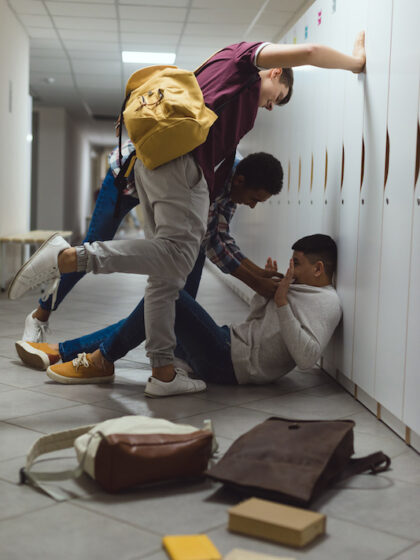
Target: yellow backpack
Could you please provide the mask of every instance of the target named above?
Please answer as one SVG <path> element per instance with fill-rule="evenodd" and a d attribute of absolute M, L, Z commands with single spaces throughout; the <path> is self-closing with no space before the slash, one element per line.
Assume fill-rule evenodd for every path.
<path fill-rule="evenodd" d="M 210 128 L 217 118 L 216 114 L 205 105 L 201 90 L 193 72 L 180 69 L 174 66 L 152 66 L 137 71 L 129 78 L 126 88 L 126 98 L 121 112 L 128 134 L 136 149 L 136 155 L 148 169 L 153 169 L 191 151 L 205 141 Z"/>

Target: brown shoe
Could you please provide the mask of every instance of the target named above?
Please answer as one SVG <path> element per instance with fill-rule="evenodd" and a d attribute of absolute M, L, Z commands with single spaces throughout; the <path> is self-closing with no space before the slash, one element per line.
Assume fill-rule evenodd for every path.
<path fill-rule="evenodd" d="M 114 381 L 114 368 L 112 368 L 112 372 L 108 372 L 103 369 L 97 367 L 91 360 L 91 354 L 81 353 L 74 360 L 53 366 L 49 367 L 46 372 L 49 378 L 59 383 L 66 384 L 110 383 Z"/>
<path fill-rule="evenodd" d="M 15 343 L 16 350 L 23 363 L 39 370 L 45 370 L 50 366 L 56 363 L 61 359 L 58 351 L 53 349 L 48 343 L 34 343 L 23 341 L 22 340 Z"/>

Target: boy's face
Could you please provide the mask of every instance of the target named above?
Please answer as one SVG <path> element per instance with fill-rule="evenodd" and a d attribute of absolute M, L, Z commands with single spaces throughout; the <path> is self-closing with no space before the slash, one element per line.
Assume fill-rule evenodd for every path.
<path fill-rule="evenodd" d="M 282 68 L 273 68 L 268 74 L 264 74 L 261 78 L 261 84 L 259 100 L 259 107 L 263 107 L 270 111 L 274 108 L 273 107 L 286 97 L 289 89 L 287 85 L 279 81 L 279 79 L 282 73 Z"/>
<path fill-rule="evenodd" d="M 255 189 L 246 187 L 244 177 L 241 175 L 235 175 L 233 179 L 230 194 L 230 200 L 235 203 L 249 206 L 250 208 L 254 208 L 258 202 L 264 202 L 269 199 L 272 195 L 263 188 L 259 189 Z"/>
<path fill-rule="evenodd" d="M 293 251 L 294 274 L 295 284 L 317 285 L 317 281 L 319 278 L 321 272 L 319 266 L 319 261 L 312 263 L 310 262 L 303 252 L 297 251 Z"/>

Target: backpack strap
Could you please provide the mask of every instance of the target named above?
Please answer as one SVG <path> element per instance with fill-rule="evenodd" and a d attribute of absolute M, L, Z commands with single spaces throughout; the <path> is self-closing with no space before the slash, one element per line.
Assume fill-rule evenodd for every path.
<path fill-rule="evenodd" d="M 41 437 L 34 443 L 29 452 L 26 459 L 26 465 L 20 469 L 20 484 L 28 483 L 41 490 L 57 501 L 62 501 L 68 499 L 64 495 L 42 484 L 45 481 L 52 481 L 65 480 L 73 478 L 78 478 L 83 472 L 83 466 L 84 460 L 74 469 L 55 472 L 32 472 L 31 468 L 35 460 L 40 456 L 44 454 L 64 449 L 71 448 L 76 438 L 88 432 L 95 424 L 60 432 L 57 432 Z"/>
<path fill-rule="evenodd" d="M 337 482 L 344 480 L 354 475 L 362 473 L 370 469 L 370 474 L 376 474 L 388 470 L 391 463 L 391 459 L 381 451 L 379 451 L 360 458 L 350 459 L 347 465 L 337 480 Z"/>
<path fill-rule="evenodd" d="M 119 166 L 120 170 L 114 181 L 118 191 L 117 199 L 114 211 L 114 218 L 118 217 L 122 199 L 123 191 L 127 184 L 127 179 L 131 172 L 135 162 L 136 156 L 136 152 L 134 151 L 129 155 L 122 166 L 122 130 L 124 123 L 124 112 L 126 104 L 131 94 L 130 92 L 124 100 L 118 119 L 116 128 L 118 136 L 119 162 Z"/>

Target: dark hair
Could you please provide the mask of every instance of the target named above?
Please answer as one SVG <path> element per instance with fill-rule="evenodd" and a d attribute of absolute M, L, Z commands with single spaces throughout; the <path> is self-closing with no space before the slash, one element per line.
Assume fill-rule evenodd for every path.
<path fill-rule="evenodd" d="M 280 161 L 270 154 L 262 152 L 257 152 L 249 155 L 240 161 L 236 167 L 235 174 L 244 176 L 245 182 L 245 188 L 256 190 L 263 189 L 272 194 L 277 194 L 281 191 L 283 184 L 283 170 Z"/>
<path fill-rule="evenodd" d="M 310 262 L 322 261 L 324 265 L 325 271 L 328 277 L 331 278 L 336 269 L 337 261 L 337 247 L 335 241 L 330 236 L 322 234 L 314 234 L 300 239 L 293 244 L 292 250 L 296 251 L 303 252 Z"/>
<path fill-rule="evenodd" d="M 280 83 L 284 83 L 288 88 L 288 92 L 286 96 L 278 103 L 279 106 L 284 105 L 288 103 L 291 97 L 293 92 L 294 76 L 292 68 L 283 68 L 279 79 Z"/>

